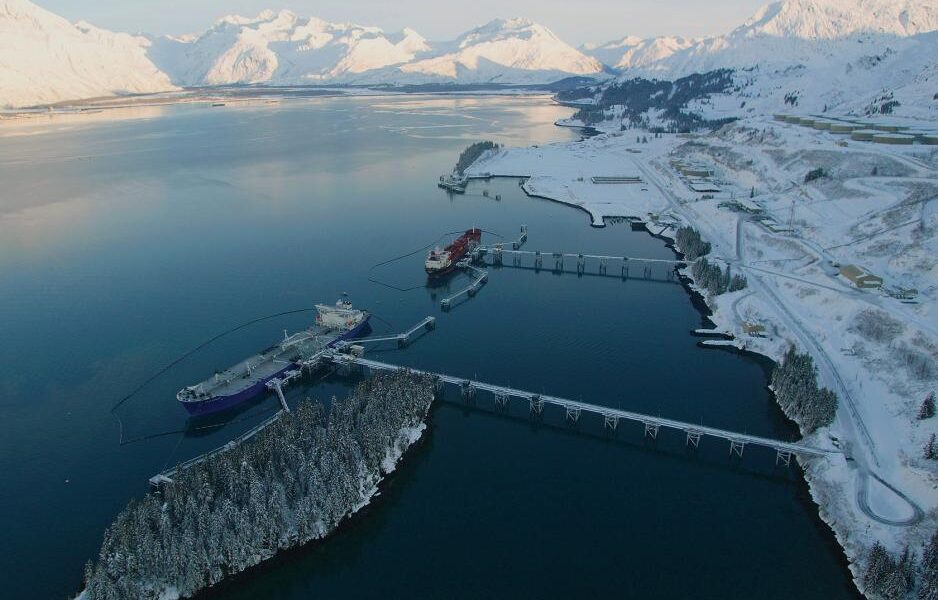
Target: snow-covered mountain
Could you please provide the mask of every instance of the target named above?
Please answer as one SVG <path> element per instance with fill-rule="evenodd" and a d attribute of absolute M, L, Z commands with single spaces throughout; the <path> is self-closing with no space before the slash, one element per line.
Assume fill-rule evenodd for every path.
<path fill-rule="evenodd" d="M 860 34 L 882 34 L 898 36 L 909 36 L 938 29 L 938 4 L 932 0 L 787 0 L 764 6 L 743 25 L 731 33 L 730 38 L 768 36 L 794 38 L 809 40 L 838 39 Z"/>
<path fill-rule="evenodd" d="M 146 55 L 150 43 L 146 38 L 111 32 L 83 23 L 73 24 L 25 0 L 0 0 L 0 106 L 22 106 L 51 103 L 63 100 L 127 93 L 153 92 L 174 89 L 169 77 L 154 66 Z"/>
<path fill-rule="evenodd" d="M 84 23 L 72 24 L 26 0 L 0 0 L 0 106 L 19 106 L 103 95 L 167 90 L 177 86 L 206 86 L 241 83 L 286 84 L 375 84 L 464 83 L 547 83 L 571 76 L 605 77 L 607 66 L 620 71 L 620 80 L 638 76 L 666 79 L 727 68 L 736 70 L 735 110 L 744 101 L 763 110 L 794 97 L 819 109 L 828 104 L 873 104 L 893 93 L 919 104 L 934 93 L 938 40 L 928 32 L 938 29 L 938 0 L 784 0 L 765 6 L 743 24 L 724 35 L 694 40 L 679 37 L 625 38 L 604 44 L 572 48 L 544 26 L 525 19 L 497 19 L 447 42 L 429 42 L 410 28 L 394 34 L 376 28 L 301 17 L 289 11 L 265 11 L 255 17 L 225 16 L 204 32 L 181 37 L 134 36 L 104 31 Z"/>
<path fill-rule="evenodd" d="M 772 112 L 784 109 L 822 112 L 828 109 L 873 114 L 884 109 L 911 116 L 934 118 L 938 115 L 935 86 L 938 81 L 938 32 L 938 0 L 783 0 L 760 8 L 750 19 L 726 34 L 704 39 L 658 38 L 644 40 L 628 37 L 620 41 L 583 49 L 621 71 L 620 82 L 636 77 L 673 80 L 691 75 L 729 68 L 735 70 L 734 83 L 728 93 L 712 96 L 687 108 L 711 118 L 735 117 L 744 112 Z"/>
<path fill-rule="evenodd" d="M 375 27 L 330 23 L 314 18 L 301 18 L 288 11 L 266 11 L 253 18 L 230 16 L 222 19 L 204 33 L 184 38 L 159 38 L 154 40 L 149 56 L 177 82 L 184 85 L 211 85 L 237 83 L 305 84 L 316 83 L 412 83 L 445 82 L 473 83 L 494 81 L 514 83 L 549 82 L 573 75 L 594 75 L 602 73 L 603 65 L 566 44 L 544 26 L 522 19 L 496 20 L 470 31 L 451 42 L 429 43 L 411 28 L 391 35 Z"/>
<path fill-rule="evenodd" d="M 569 46 L 546 27 L 523 19 L 495 20 L 448 42 L 430 43 L 410 28 L 393 34 L 376 28 L 301 17 L 289 11 L 265 11 L 254 17 L 226 16 L 202 33 L 178 37 L 133 36 L 105 31 L 83 23 L 73 24 L 25 0 L 0 0 L 0 106 L 21 106 L 108 95 L 169 90 L 179 86 L 205 86 L 248 83 L 282 84 L 377 83 L 547 83 L 571 76 L 604 75 L 603 63 Z"/>
<path fill-rule="evenodd" d="M 395 70 L 411 81 L 436 81 L 538 83 L 555 81 L 564 77 L 599 75 L 604 71 L 601 62 L 584 54 L 562 41 L 548 28 L 526 19 L 497 19 L 464 34 L 452 42 L 434 44 L 433 50 L 418 60 L 400 66 Z"/>
<path fill-rule="evenodd" d="M 687 48 L 694 44 L 696 40 L 675 36 L 666 36 L 644 39 L 633 36 L 627 36 L 622 39 L 599 45 L 591 44 L 582 45 L 580 49 L 585 53 L 599 60 L 610 67 L 621 70 L 651 67 L 679 51 Z"/>
<path fill-rule="evenodd" d="M 429 47 L 424 39 L 413 30 L 406 29 L 396 34 L 387 34 L 380 29 L 349 24 L 330 23 L 316 18 L 301 18 L 289 11 L 266 11 L 252 18 L 225 16 L 204 33 L 183 38 L 162 37 L 153 39 L 149 57 L 176 82 L 182 85 L 213 85 L 243 83 L 317 83 L 349 79 L 366 72 L 413 60 L 418 53 L 428 51 Z"/>
<path fill-rule="evenodd" d="M 742 25 L 724 35 L 698 40 L 663 56 L 660 60 L 622 66 L 632 74 L 665 74 L 675 77 L 722 68 L 748 69 L 756 67 L 763 70 L 801 65 L 819 67 L 834 63 L 840 64 L 882 52 L 891 47 L 901 46 L 906 38 L 938 29 L 938 0 L 785 0 L 764 6 Z"/>

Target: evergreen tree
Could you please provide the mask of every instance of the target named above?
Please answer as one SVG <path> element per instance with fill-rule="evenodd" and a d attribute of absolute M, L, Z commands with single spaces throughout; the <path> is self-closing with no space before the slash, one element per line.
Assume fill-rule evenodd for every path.
<path fill-rule="evenodd" d="M 932 433 L 930 436 L 923 449 L 923 457 L 926 459 L 934 460 L 938 459 L 938 442 L 936 442 L 936 434 Z"/>
<path fill-rule="evenodd" d="M 486 152 L 490 150 L 497 150 L 501 146 L 491 141 L 481 141 L 468 146 L 459 156 L 455 169 L 458 174 L 463 175 L 464 171 Z"/>
<path fill-rule="evenodd" d="M 728 291 L 732 292 L 741 290 L 747 288 L 747 280 L 744 276 L 739 274 L 735 274 L 730 282 L 729 286 Z"/>
<path fill-rule="evenodd" d="M 914 552 L 906 545 L 898 563 L 898 571 L 900 575 L 902 596 L 913 590 L 915 583 L 915 567 L 916 557 Z"/>
<path fill-rule="evenodd" d="M 689 260 L 694 260 L 702 256 L 709 254 L 711 250 L 711 245 L 707 242 L 703 241 L 698 231 L 688 226 L 685 226 L 678 229 L 675 236 L 675 240 L 680 249 Z"/>
<path fill-rule="evenodd" d="M 321 403 L 301 402 L 293 413 L 282 415 L 253 439 L 211 456 L 202 462 L 177 472 L 171 484 L 125 507 L 105 533 L 98 560 L 85 568 L 86 589 L 89 599 L 159 599 L 167 589 L 175 589 L 181 596 L 190 596 L 232 574 L 258 564 L 281 550 L 327 536 L 345 517 L 370 499 L 381 476 L 412 442 L 411 430 L 422 424 L 433 396 L 433 378 L 402 371 L 376 375 L 361 383 L 346 400 L 333 400 L 327 412 Z"/>
<path fill-rule="evenodd" d="M 921 564 L 921 578 L 918 596 L 918 600 L 938 600 L 938 530 L 932 536 L 923 553 Z"/>
<path fill-rule="evenodd" d="M 790 345 L 782 362 L 775 367 L 771 379 L 771 384 L 780 405 L 786 415 L 798 422 L 806 433 L 810 433 L 833 422 L 836 415 L 837 397 L 834 392 L 826 388 L 819 388 L 817 382 L 817 370 L 810 355 L 798 353 L 794 347 Z"/>
<path fill-rule="evenodd" d="M 896 570 L 896 566 L 895 562 L 883 545 L 877 541 L 872 548 L 868 557 L 866 570 L 863 577 L 864 591 L 866 595 L 880 596 L 884 596 L 889 586 L 892 575 Z"/>
<path fill-rule="evenodd" d="M 920 407 L 917 418 L 921 420 L 932 418 L 935 414 L 935 408 L 934 393 L 930 392 L 923 401 Z"/>

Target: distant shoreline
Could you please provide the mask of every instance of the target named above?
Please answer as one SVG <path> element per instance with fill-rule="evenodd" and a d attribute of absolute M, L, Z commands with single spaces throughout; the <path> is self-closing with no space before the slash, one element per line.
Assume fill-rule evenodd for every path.
<path fill-rule="evenodd" d="M 368 86 L 229 86 L 185 88 L 181 90 L 131 95 L 96 97 L 63 101 L 51 104 L 14 108 L 0 108 L 0 123 L 45 116 L 94 114 L 108 110 L 166 106 L 182 104 L 208 104 L 212 105 L 261 102 L 274 103 L 289 100 L 340 97 L 443 96 L 507 96 L 528 97 L 553 96 L 561 86 L 557 84 L 529 85 L 491 84 L 425 84 L 420 85 L 388 86 L 384 85 Z"/>

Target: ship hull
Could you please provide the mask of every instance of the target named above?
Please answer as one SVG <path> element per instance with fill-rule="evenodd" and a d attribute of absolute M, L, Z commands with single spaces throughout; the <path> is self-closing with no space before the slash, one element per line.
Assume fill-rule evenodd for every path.
<path fill-rule="evenodd" d="M 348 341 L 367 334 L 371 330 L 369 322 L 370 318 L 370 313 L 356 326 L 337 337 L 334 341 L 327 344 L 327 347 L 331 348 L 341 341 Z"/>
<path fill-rule="evenodd" d="M 426 269 L 428 277 L 433 278 L 438 278 L 443 277 L 454 272 L 457 267 L 456 262 L 459 261 L 454 261 L 451 265 L 443 269 L 438 269 L 434 270 Z"/>
<path fill-rule="evenodd" d="M 282 375 L 289 370 L 298 368 L 298 365 L 291 363 L 281 370 L 262 380 L 233 394 L 214 396 L 206 400 L 185 402 L 182 403 L 187 411 L 192 416 L 198 416 L 215 413 L 233 408 L 257 396 L 266 391 L 266 383 Z"/>
<path fill-rule="evenodd" d="M 219 412 L 233 408 L 267 391 L 266 384 L 272 380 L 282 376 L 288 371 L 298 369 L 299 365 L 295 363 L 289 363 L 284 368 L 233 394 L 213 396 L 205 400 L 181 402 L 190 416 L 200 416 Z M 370 329 L 369 319 L 371 315 L 367 315 L 358 325 L 338 336 L 326 346 L 331 348 L 342 341 L 347 341 L 366 334 Z"/>

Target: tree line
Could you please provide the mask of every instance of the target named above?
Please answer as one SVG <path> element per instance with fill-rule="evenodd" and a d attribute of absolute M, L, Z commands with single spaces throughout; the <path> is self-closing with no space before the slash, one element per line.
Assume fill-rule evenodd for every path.
<path fill-rule="evenodd" d="M 472 144 L 462 151 L 458 159 L 455 170 L 461 175 L 464 174 L 465 170 L 470 166 L 487 151 L 499 149 L 500 145 L 491 141 L 481 141 Z"/>
<path fill-rule="evenodd" d="M 925 545 L 921 561 L 917 563 L 916 554 L 907 545 L 897 559 L 881 543 L 876 542 L 869 553 L 863 579 L 864 594 L 872 598 L 886 600 L 910 600 L 914 598 L 921 600 L 938 600 L 938 530 Z"/>
<path fill-rule="evenodd" d="M 829 425 L 833 422 L 837 407 L 837 395 L 831 389 L 818 387 L 817 376 L 817 369 L 810 354 L 796 352 L 795 346 L 790 346 L 782 362 L 776 365 L 771 378 L 771 385 L 779 404 L 787 416 L 798 422 L 805 433 L 810 433 L 821 427 Z"/>
<path fill-rule="evenodd" d="M 743 289 L 748 285 L 745 276 L 738 274 L 731 274 L 728 264 L 725 270 L 717 264 L 711 263 L 704 258 L 711 250 L 711 244 L 703 239 L 697 230 L 689 226 L 681 226 L 675 234 L 675 241 L 678 247 L 687 259 L 695 261 L 691 268 L 691 272 L 698 287 L 706 290 L 711 295 L 717 295 L 727 292 L 733 292 Z"/>
<path fill-rule="evenodd" d="M 647 115 L 655 112 L 658 120 L 666 125 L 661 129 L 673 132 L 688 132 L 703 128 L 715 129 L 736 119 L 707 119 L 688 109 L 688 104 L 694 101 L 705 101 L 713 94 L 722 93 L 734 87 L 734 71 L 730 69 L 719 69 L 710 72 L 692 74 L 672 81 L 640 78 L 634 78 L 609 84 L 597 95 L 591 87 L 586 90 L 569 90 L 558 94 L 558 99 L 573 101 L 596 95 L 594 104 L 580 108 L 573 117 L 588 125 L 603 121 L 607 118 L 607 114 L 618 114 L 632 126 L 647 127 Z M 610 110 L 617 106 L 619 110 Z"/>
<path fill-rule="evenodd" d="M 702 256 L 708 255 L 711 250 L 711 243 L 704 241 L 697 230 L 688 226 L 682 226 L 676 231 L 675 240 L 678 246 L 687 259 L 691 260 L 695 260 Z"/>
<path fill-rule="evenodd" d="M 724 269 L 717 264 L 709 263 L 706 258 L 699 258 L 692 266 L 691 270 L 698 287 L 705 289 L 711 295 L 719 295 L 725 292 L 732 292 L 744 289 L 748 285 L 745 276 L 738 274 L 731 274 L 729 265 Z"/>
<path fill-rule="evenodd" d="M 175 474 L 172 483 L 163 485 L 161 491 L 131 502 L 106 531 L 98 559 L 85 567 L 86 596 L 92 600 L 155 599 L 174 594 L 187 597 L 232 575 L 256 565 L 282 550 L 325 537 L 345 518 L 368 502 L 383 474 L 390 472 L 402 454 L 418 437 L 433 398 L 434 378 L 403 371 L 375 375 L 359 384 L 346 400 L 333 399 L 327 410 L 321 402 L 305 401 L 250 440 Z"/>

